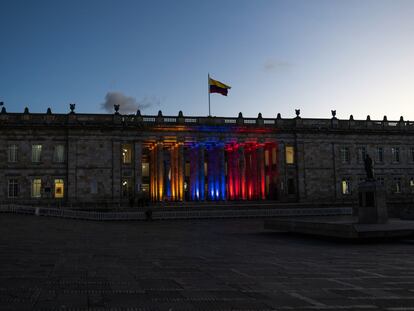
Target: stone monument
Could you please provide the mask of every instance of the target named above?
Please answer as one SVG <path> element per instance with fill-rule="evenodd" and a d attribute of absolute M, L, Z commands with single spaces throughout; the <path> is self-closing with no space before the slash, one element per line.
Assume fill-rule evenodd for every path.
<path fill-rule="evenodd" d="M 365 157 L 364 162 L 366 174 L 366 180 L 358 185 L 359 195 L 358 222 L 361 224 L 382 224 L 387 223 L 388 219 L 388 215 L 386 203 L 385 192 L 386 194 L 385 187 L 376 181 L 375 182 L 373 171 L 373 166 L 371 157 L 367 154 Z"/>

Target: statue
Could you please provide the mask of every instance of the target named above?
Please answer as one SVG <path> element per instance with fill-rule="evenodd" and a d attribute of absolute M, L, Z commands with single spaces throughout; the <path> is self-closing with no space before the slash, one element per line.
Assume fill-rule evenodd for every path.
<path fill-rule="evenodd" d="M 364 160 L 364 164 L 366 173 L 366 180 L 372 180 L 374 179 L 373 170 L 373 162 L 371 158 L 367 153 Z"/>

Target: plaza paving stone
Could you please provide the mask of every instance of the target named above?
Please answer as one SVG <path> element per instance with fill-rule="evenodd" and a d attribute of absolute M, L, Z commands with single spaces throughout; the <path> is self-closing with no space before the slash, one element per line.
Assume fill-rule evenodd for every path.
<path fill-rule="evenodd" d="M 167 221 L 141 222 L 134 221 L 114 222 L 99 222 L 6 214 L 0 214 L 0 310 L 316 310 L 414 310 L 414 237 L 401 240 L 354 244 L 350 242 L 265 231 L 262 219 Z"/>

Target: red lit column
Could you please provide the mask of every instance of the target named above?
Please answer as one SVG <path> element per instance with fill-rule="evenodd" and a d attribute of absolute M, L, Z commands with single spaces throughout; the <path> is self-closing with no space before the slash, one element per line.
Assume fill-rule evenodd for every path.
<path fill-rule="evenodd" d="M 244 146 L 240 146 L 239 149 L 239 158 L 240 178 L 240 195 L 241 199 L 246 200 L 247 197 L 246 192 L 246 167 L 245 150 Z"/>
<path fill-rule="evenodd" d="M 257 158 L 258 164 L 258 194 L 259 198 L 264 200 L 266 198 L 265 187 L 265 166 L 264 149 L 262 145 L 257 149 L 257 154 L 258 160 Z"/>

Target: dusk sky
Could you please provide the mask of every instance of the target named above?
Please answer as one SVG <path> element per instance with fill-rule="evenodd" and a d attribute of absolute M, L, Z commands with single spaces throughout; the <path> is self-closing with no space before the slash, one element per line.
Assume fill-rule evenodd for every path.
<path fill-rule="evenodd" d="M 414 1 L 383 0 L 269 1 L 261 0 L 205 1 L 31 1 L 1 0 L 0 8 L 0 101 L 4 101 L 8 112 L 22 112 L 27 105 L 31 112 L 46 112 L 47 107 L 51 107 L 53 112 L 68 113 L 70 101 L 76 103 L 76 112 L 106 113 L 102 106 L 108 93 L 134 98 L 142 106 L 142 114 L 155 114 L 161 109 L 164 115 L 177 115 L 180 109 L 187 115 L 208 115 L 207 74 L 231 86 L 228 97 L 217 94 L 211 94 L 212 116 L 236 116 L 241 111 L 246 116 L 256 116 L 260 112 L 266 117 L 275 117 L 280 112 L 283 117 L 295 117 L 294 108 L 300 108 L 302 117 L 331 118 L 331 109 L 337 109 L 337 117 L 364 119 L 368 113 L 372 119 L 382 119 L 385 114 L 390 119 L 398 119 L 402 114 L 405 119 L 414 120 Z M 128 103 L 133 106 L 135 102 L 131 98 Z"/>

